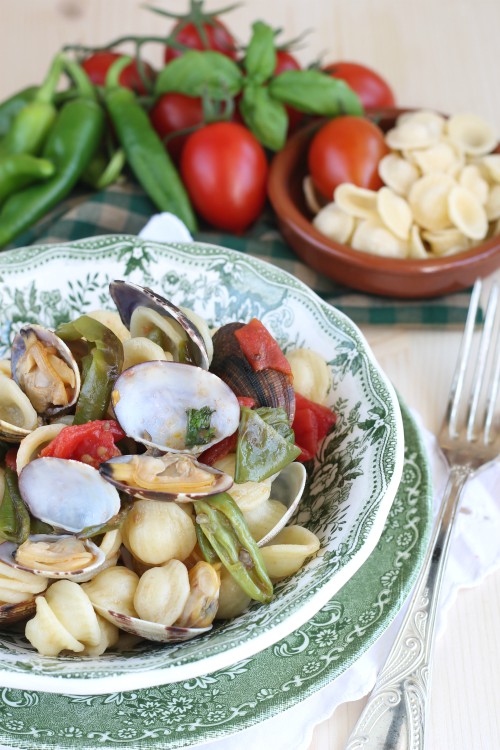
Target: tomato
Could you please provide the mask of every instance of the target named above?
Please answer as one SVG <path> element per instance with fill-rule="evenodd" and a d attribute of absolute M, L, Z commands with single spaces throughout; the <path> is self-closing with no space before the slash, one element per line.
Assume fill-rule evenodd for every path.
<path fill-rule="evenodd" d="M 308 163 L 309 171 L 316 189 L 328 200 L 332 200 L 333 192 L 339 184 L 348 182 L 364 188 L 378 190 L 383 184 L 378 172 L 379 160 L 389 152 L 383 133 L 375 124 L 364 118 L 346 115 L 331 120 L 321 127 L 313 137 L 308 152 Z"/>
<path fill-rule="evenodd" d="M 234 334 L 240 345 L 242 351 L 254 371 L 258 372 L 265 369 L 273 369 L 281 372 L 291 378 L 292 374 L 291 366 L 286 358 L 277 342 L 260 320 L 253 318 L 249 323 L 236 330 Z"/>
<path fill-rule="evenodd" d="M 217 51 L 234 60 L 237 58 L 237 50 L 234 38 L 223 22 L 215 16 L 206 16 L 207 20 L 201 22 L 200 27 L 195 23 L 181 20 L 175 24 L 170 34 L 177 42 L 190 49 L 201 50 L 207 49 Z M 168 45 L 163 58 L 167 63 L 183 54 L 183 50 Z"/>
<path fill-rule="evenodd" d="M 61 431 L 40 453 L 41 457 L 49 456 L 58 458 L 71 459 L 86 463 L 97 469 L 102 462 L 121 454 L 114 442 L 124 438 L 125 434 L 116 421 L 112 420 L 96 420 L 80 425 L 71 425 L 64 427 Z"/>
<path fill-rule="evenodd" d="M 312 401 L 298 393 L 295 394 L 296 404 L 296 409 L 292 428 L 295 434 L 295 442 L 297 446 L 301 448 L 301 453 L 296 460 L 303 461 L 307 461 L 314 457 L 318 449 L 320 444 L 336 423 L 336 415 L 330 408 Z"/>
<path fill-rule="evenodd" d="M 118 53 L 104 51 L 95 53 L 84 60 L 81 64 L 93 84 L 99 86 L 103 86 L 109 69 L 116 60 L 124 56 Z M 123 69 L 119 79 L 121 85 L 134 91 L 139 94 L 143 94 L 147 93 L 139 72 L 135 59 Z M 148 79 L 154 80 L 154 70 L 148 63 L 144 63 L 145 73 Z"/>
<path fill-rule="evenodd" d="M 205 126 L 189 136 L 181 155 L 180 170 L 182 179 L 197 212 L 210 224 L 224 230 L 241 233 L 258 217 L 265 203 L 268 166 L 264 149 L 250 131 L 237 122 L 217 122 Z"/>
<path fill-rule="evenodd" d="M 300 70 L 301 66 L 297 59 L 292 54 L 285 50 L 278 49 L 276 52 L 276 63 L 274 73 L 273 75 L 276 76 L 283 72 L 290 70 Z M 288 132 L 289 134 L 296 130 L 298 126 L 301 122 L 304 116 L 301 112 L 290 106 L 286 106 L 289 121 Z"/>
<path fill-rule="evenodd" d="M 395 106 L 395 97 L 388 83 L 377 73 L 368 67 L 357 63 L 347 62 L 335 62 L 325 67 L 324 71 L 333 77 L 338 78 L 343 80 L 358 94 L 365 109 L 370 108 L 378 108 L 391 107 Z"/>
<path fill-rule="evenodd" d="M 181 152 L 190 132 L 171 137 L 173 133 L 187 130 L 203 123 L 203 107 L 201 98 L 191 97 L 178 93 L 166 93 L 159 97 L 150 113 L 150 118 L 154 128 L 164 142 L 171 156 L 178 162 Z"/>

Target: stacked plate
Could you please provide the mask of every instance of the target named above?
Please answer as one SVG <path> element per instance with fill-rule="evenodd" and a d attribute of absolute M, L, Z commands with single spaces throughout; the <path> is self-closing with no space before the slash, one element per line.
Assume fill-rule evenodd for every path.
<path fill-rule="evenodd" d="M 117 235 L 55 246 L 32 247 L 0 255 L 0 357 L 7 355 L 13 335 L 25 320 L 49 327 L 97 308 L 113 307 L 106 290 L 110 280 L 123 278 L 151 287 L 175 303 L 195 310 L 213 326 L 234 320 L 261 319 L 284 348 L 308 347 L 322 354 L 331 366 L 334 385 L 329 401 L 339 417 L 334 434 L 326 441 L 310 475 L 297 520 L 320 537 L 321 550 L 298 574 L 277 584 L 272 604 L 252 606 L 245 614 L 190 642 L 168 646 L 142 642 L 126 651 L 107 653 L 100 657 L 42 657 L 33 651 L 20 630 L 0 633 L 0 684 L 6 688 L 0 695 L 0 743 L 31 748 L 93 748 L 105 741 L 118 747 L 177 748 L 227 735 L 268 718 L 304 699 L 343 672 L 373 642 L 394 618 L 417 573 L 429 523 L 430 477 L 416 427 L 374 359 L 360 332 L 347 318 L 314 295 L 305 285 L 273 266 L 229 250 L 209 245 L 165 245 Z"/>

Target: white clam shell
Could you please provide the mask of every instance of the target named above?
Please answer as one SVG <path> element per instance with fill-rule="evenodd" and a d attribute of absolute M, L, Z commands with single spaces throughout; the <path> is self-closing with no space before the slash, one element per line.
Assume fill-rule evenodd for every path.
<path fill-rule="evenodd" d="M 210 631 L 212 627 L 211 625 L 203 628 L 188 628 L 176 626 L 165 626 L 161 624 L 143 620 L 123 613 L 105 609 L 99 606 L 94 604 L 95 610 L 102 616 L 121 630 L 151 641 L 166 643 L 175 643 L 184 642 Z"/>
<path fill-rule="evenodd" d="M 15 381 L 2 373 L 0 373 L 0 438 L 12 442 L 18 442 L 37 427 L 38 423 L 38 415 L 25 394 Z"/>
<path fill-rule="evenodd" d="M 49 579 L 65 579 L 73 581 L 77 583 L 88 580 L 88 575 L 98 573 L 106 562 L 105 555 L 90 539 L 82 540 L 87 551 L 91 553 L 93 557 L 92 562 L 81 569 L 69 571 L 61 570 L 57 571 L 45 569 L 42 564 L 36 568 L 26 566 L 17 562 L 15 558 L 15 554 L 19 546 L 10 542 L 3 542 L 0 546 L 0 561 L 14 568 L 24 571 Z M 64 539 L 64 535 L 49 535 L 39 534 L 37 535 L 32 535 L 28 538 L 34 542 L 40 541 L 47 542 Z"/>

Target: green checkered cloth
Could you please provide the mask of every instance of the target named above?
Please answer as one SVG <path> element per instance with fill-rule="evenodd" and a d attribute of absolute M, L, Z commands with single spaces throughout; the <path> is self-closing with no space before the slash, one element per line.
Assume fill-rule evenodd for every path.
<path fill-rule="evenodd" d="M 463 326 L 470 297 L 469 292 L 457 293 L 427 301 L 402 301 L 358 293 L 318 274 L 300 261 L 283 239 L 270 212 L 266 214 L 242 236 L 235 236 L 204 228 L 195 235 L 196 240 L 230 248 L 270 262 L 287 271 L 304 282 L 322 298 L 344 312 L 357 324 L 420 326 L 424 325 L 445 326 Z M 128 182 L 123 184 L 118 184 L 98 193 L 77 193 L 58 207 L 30 230 L 20 235 L 10 247 L 22 247 L 33 244 L 66 242 L 93 236 L 118 233 L 136 235 L 156 211 L 154 205 L 137 185 Z"/>

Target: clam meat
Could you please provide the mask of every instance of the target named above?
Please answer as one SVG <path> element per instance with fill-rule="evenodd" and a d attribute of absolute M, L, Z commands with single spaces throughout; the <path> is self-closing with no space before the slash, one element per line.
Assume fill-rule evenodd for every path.
<path fill-rule="evenodd" d="M 0 372 L 0 439 L 10 442 L 19 442 L 38 426 L 38 415 L 27 396 L 15 382 L 4 374 Z"/>
<path fill-rule="evenodd" d="M 106 563 L 105 553 L 101 550 L 90 540 L 79 539 L 71 535 L 33 534 L 21 545 L 9 542 L 3 542 L 0 546 L 0 561 L 15 568 L 49 579 L 67 578 L 76 582 L 88 580 L 89 575 L 97 573 Z"/>
<path fill-rule="evenodd" d="M 41 326 L 31 324 L 23 327 L 15 336 L 12 347 L 11 365 L 13 378 L 26 394 L 38 414 L 42 416 L 50 416 L 67 411 L 76 403 L 80 390 L 80 375 L 78 365 L 66 344 L 52 331 Z"/>

